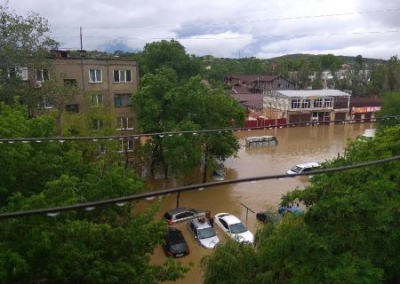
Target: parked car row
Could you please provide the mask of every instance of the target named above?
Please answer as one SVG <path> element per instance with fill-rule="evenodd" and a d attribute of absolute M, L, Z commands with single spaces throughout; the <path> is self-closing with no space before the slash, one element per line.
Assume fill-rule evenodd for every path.
<path fill-rule="evenodd" d="M 170 225 L 181 222 L 188 221 L 187 228 L 190 233 L 200 246 L 209 249 L 213 248 L 221 241 L 210 222 L 206 217 L 206 212 L 198 209 L 176 208 L 170 210 L 164 214 L 164 218 L 167 222 Z M 241 242 L 254 243 L 254 236 L 240 220 L 232 214 L 226 213 L 220 213 L 215 215 L 215 224 L 227 235 L 235 241 Z M 167 256 L 176 257 L 182 257 L 189 254 L 189 248 L 181 230 L 174 227 L 168 227 L 164 249 Z"/>

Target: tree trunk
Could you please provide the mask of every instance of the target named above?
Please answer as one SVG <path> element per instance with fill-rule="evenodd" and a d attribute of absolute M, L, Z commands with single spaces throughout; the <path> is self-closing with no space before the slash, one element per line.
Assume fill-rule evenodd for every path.
<path fill-rule="evenodd" d="M 156 159 L 155 157 L 158 146 L 158 144 L 155 144 L 154 148 L 152 150 L 152 158 L 150 168 L 150 172 L 153 179 L 155 177 L 155 173 Z"/>
<path fill-rule="evenodd" d="M 207 182 L 207 178 L 208 164 L 208 147 L 206 146 L 205 152 L 204 154 L 205 158 L 204 162 L 203 175 L 202 183 L 206 183 Z"/>

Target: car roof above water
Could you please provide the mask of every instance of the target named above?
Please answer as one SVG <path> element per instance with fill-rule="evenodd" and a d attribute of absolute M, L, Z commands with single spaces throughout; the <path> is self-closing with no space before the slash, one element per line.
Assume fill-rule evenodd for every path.
<path fill-rule="evenodd" d="M 221 214 L 217 214 L 219 218 L 221 218 L 227 222 L 228 224 L 232 224 L 241 223 L 241 221 L 236 217 L 228 213 L 219 213 Z"/>
<path fill-rule="evenodd" d="M 295 166 L 302 168 L 309 168 L 316 167 L 320 167 L 320 164 L 316 162 L 309 162 L 307 163 L 298 164 Z"/>
<path fill-rule="evenodd" d="M 202 229 L 211 227 L 211 226 L 207 220 L 203 221 L 205 222 L 199 222 L 201 221 L 197 218 L 193 219 L 190 221 L 195 225 L 197 229 Z"/>

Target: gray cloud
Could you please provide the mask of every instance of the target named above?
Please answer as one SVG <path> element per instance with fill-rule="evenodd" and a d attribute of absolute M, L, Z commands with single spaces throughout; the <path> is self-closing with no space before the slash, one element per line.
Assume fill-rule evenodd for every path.
<path fill-rule="evenodd" d="M 399 33 L 384 33 L 370 34 L 371 31 L 400 30 L 400 3 L 396 0 L 379 1 L 345 0 L 315 0 L 305 1 L 291 0 L 277 1 L 254 0 L 250 2 L 235 0 L 193 0 L 189 1 L 183 0 L 162 1 L 158 0 L 138 1 L 107 0 L 87 1 L 76 0 L 62 1 L 46 0 L 14 0 L 8 4 L 19 14 L 24 14 L 29 11 L 35 11 L 49 20 L 53 33 L 53 37 L 61 43 L 62 47 L 79 48 L 79 26 L 84 26 L 84 49 L 103 49 L 124 48 L 128 50 L 141 50 L 145 43 L 161 39 L 177 38 L 186 47 L 188 52 L 200 55 L 209 54 L 222 57 L 237 57 L 240 50 L 241 56 L 255 56 L 266 58 L 292 53 L 333 53 L 339 55 L 354 55 L 361 54 L 366 57 L 388 58 L 398 52 L 400 45 Z"/>

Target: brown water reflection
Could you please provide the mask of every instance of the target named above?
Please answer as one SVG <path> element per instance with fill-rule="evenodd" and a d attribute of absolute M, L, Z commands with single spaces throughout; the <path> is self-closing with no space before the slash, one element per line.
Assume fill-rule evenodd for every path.
<path fill-rule="evenodd" d="M 345 146 L 349 139 L 353 139 L 362 134 L 364 129 L 375 127 L 371 122 L 363 124 L 337 125 L 324 126 L 302 127 L 238 132 L 237 134 L 240 139 L 251 136 L 268 135 L 275 135 L 279 142 L 277 146 L 263 147 L 241 148 L 237 158 L 231 158 L 224 163 L 227 168 L 227 179 L 232 179 L 284 173 L 295 164 L 312 161 L 322 162 L 334 158 L 343 153 Z M 246 209 L 240 203 L 245 204 L 256 212 L 271 206 L 277 208 L 282 195 L 297 187 L 303 188 L 308 182 L 308 178 L 285 178 L 287 179 L 242 183 L 210 188 L 200 191 L 183 192 L 180 197 L 180 206 L 212 210 L 212 214 L 223 212 L 232 213 L 244 221 L 252 232 L 256 231 L 258 224 L 253 213 L 249 212 L 248 219 L 246 223 Z M 201 274 L 199 266 L 200 259 L 205 255 L 212 253 L 212 251 L 199 247 L 186 229 L 187 223 L 176 225 L 183 231 L 190 248 L 190 255 L 180 260 L 185 264 L 194 261 L 194 265 L 185 279 L 175 283 L 201 283 Z M 175 182 L 159 180 L 148 181 L 148 189 L 161 189 L 176 186 Z M 175 195 L 166 198 L 160 211 L 159 218 L 169 209 L 175 207 L 176 201 Z M 161 248 L 157 248 L 153 257 L 153 263 L 162 263 L 166 258 Z M 224 235 L 218 231 L 220 238 Z"/>

